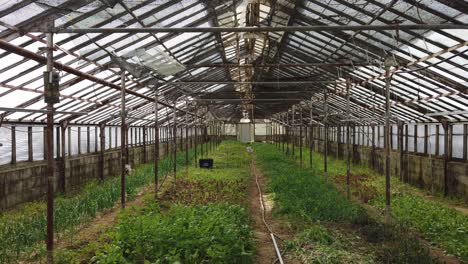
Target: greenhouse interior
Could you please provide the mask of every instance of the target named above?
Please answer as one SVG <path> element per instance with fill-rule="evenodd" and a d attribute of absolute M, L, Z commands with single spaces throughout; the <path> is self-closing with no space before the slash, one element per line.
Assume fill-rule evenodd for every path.
<path fill-rule="evenodd" d="M 468 263 L 468 1 L 464 0 L 131 0 L 0 0 L 0 263 L 331 263 L 356 263 Z"/>

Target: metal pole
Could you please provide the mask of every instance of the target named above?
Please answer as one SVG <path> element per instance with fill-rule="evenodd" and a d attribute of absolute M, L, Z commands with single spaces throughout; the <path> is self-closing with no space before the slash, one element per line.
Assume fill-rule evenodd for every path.
<path fill-rule="evenodd" d="M 296 26 L 266 27 L 177 27 L 171 27 L 131 28 L 127 27 L 121 28 L 69 28 L 63 29 L 57 28 L 52 32 L 57 33 L 75 33 L 79 34 L 96 33 L 106 34 L 119 33 L 184 33 L 195 32 L 206 33 L 211 32 L 215 33 L 250 32 L 305 32 L 324 31 L 331 32 L 354 31 L 374 30 L 378 31 L 385 30 L 433 30 L 456 29 L 468 29 L 468 26 L 463 24 L 389 24 L 385 25 L 351 25 L 329 26 Z"/>
<path fill-rule="evenodd" d="M 159 100 L 158 90 L 157 92 L 158 87 L 156 86 L 154 87 L 155 93 L 155 98 L 154 102 L 155 112 L 155 132 L 154 153 L 154 179 L 155 197 L 157 200 L 157 195 L 159 187 L 159 165 L 160 155 L 159 151 L 160 147 L 160 133 L 159 128 L 158 111 L 159 107 L 158 98 Z"/>
<path fill-rule="evenodd" d="M 53 263 L 54 237 L 54 171 L 55 167 L 54 163 L 53 142 L 54 114 L 54 103 L 49 102 L 47 105 L 47 124 L 46 143 L 47 151 L 46 149 L 47 157 L 47 234 L 46 241 L 47 259 L 47 263 Z M 46 34 L 47 42 L 47 72 L 51 73 L 53 70 L 53 34 L 51 33 Z"/>
<path fill-rule="evenodd" d="M 328 109 L 327 92 L 325 89 L 324 94 L 324 104 L 325 104 L 324 108 L 325 112 L 324 125 L 324 176 L 327 181 L 328 179 Z"/>
<path fill-rule="evenodd" d="M 292 130 L 291 128 L 292 136 L 292 155 L 293 159 L 296 159 L 295 154 L 295 145 L 296 141 L 295 132 L 295 113 L 296 109 L 294 104 L 292 107 Z"/>
<path fill-rule="evenodd" d="M 391 214 L 390 201 L 391 197 L 390 188 L 390 147 L 391 149 L 390 142 L 390 117 L 391 113 L 390 90 L 391 77 L 390 72 L 390 65 L 385 65 L 386 77 L 386 106 L 385 129 L 385 157 L 386 155 L 385 169 L 386 177 L 385 175 L 386 185 L 386 201 L 385 220 L 388 225 L 391 220 Z"/>
<path fill-rule="evenodd" d="M 303 140 L 302 135 L 303 137 L 303 128 L 302 130 L 303 118 L 302 107 L 300 107 L 300 124 L 299 128 L 300 130 L 299 137 L 300 143 L 299 141 L 300 157 L 300 166 L 302 170 L 303 164 L 303 154 L 302 150 L 303 144 Z"/>
<path fill-rule="evenodd" d="M 346 172 L 347 170 L 346 179 L 346 186 L 347 198 L 350 199 L 350 121 L 348 121 L 346 123 L 347 130 L 346 133 L 347 140 L 346 138 Z M 346 89 L 347 87 L 346 96 L 346 103 L 347 119 L 349 120 L 350 118 L 350 96 L 351 84 L 349 78 L 347 84 Z"/>
<path fill-rule="evenodd" d="M 311 96 L 310 103 L 310 120 L 309 127 L 310 125 L 309 146 L 309 162 L 310 168 L 312 168 L 313 162 L 312 156 L 313 154 L 313 139 L 314 141 L 313 134 L 313 99 Z"/>
<path fill-rule="evenodd" d="M 177 172 L 177 113 L 175 108 L 177 104 L 177 101 L 174 101 L 173 116 L 174 120 L 173 118 L 173 163 L 174 183 L 174 189 L 176 188 Z"/>
<path fill-rule="evenodd" d="M 125 99 L 125 70 L 122 69 L 121 72 L 121 207 L 125 209 L 125 202 L 126 200 L 125 195 L 126 189 L 125 185 L 127 155 L 126 147 L 127 137 L 126 121 L 125 116 L 126 116 Z"/>
<path fill-rule="evenodd" d="M 188 170 L 189 160 L 189 156 L 188 151 L 189 147 L 188 142 L 188 115 L 186 112 L 185 117 L 185 165 Z M 188 109 L 188 104 L 186 100 L 186 109 Z"/>

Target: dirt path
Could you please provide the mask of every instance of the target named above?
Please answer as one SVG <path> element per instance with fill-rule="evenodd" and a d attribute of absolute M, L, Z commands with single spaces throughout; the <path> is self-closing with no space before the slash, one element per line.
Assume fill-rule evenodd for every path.
<path fill-rule="evenodd" d="M 252 219 L 252 225 L 255 234 L 256 250 L 256 263 L 263 264 L 269 264 L 274 263 L 278 259 L 270 233 L 263 221 L 261 201 L 260 200 L 260 193 L 256 181 L 257 180 L 263 195 L 263 199 L 265 207 L 265 220 L 273 232 L 282 239 L 290 239 L 292 236 L 292 232 L 282 220 L 273 218 L 272 216 L 273 200 L 267 195 L 265 195 L 266 179 L 262 173 L 256 165 L 255 156 L 253 156 L 253 160 L 251 166 L 251 177 L 249 185 L 249 213 Z M 290 260 L 283 256 L 284 263 L 298 263 Z M 276 240 L 281 250 L 282 245 L 281 240 L 277 238 Z"/>

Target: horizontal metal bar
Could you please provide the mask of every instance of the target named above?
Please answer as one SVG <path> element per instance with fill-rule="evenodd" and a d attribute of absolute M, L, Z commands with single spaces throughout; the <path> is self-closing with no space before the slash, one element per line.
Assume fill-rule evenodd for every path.
<path fill-rule="evenodd" d="M 54 67 L 56 68 L 90 81 L 113 89 L 118 91 L 122 90 L 120 86 L 115 84 L 99 78 L 93 75 L 80 71 L 73 67 L 54 61 Z M 3 40 L 0 40 L 0 48 L 8 52 L 13 53 L 32 60 L 45 65 L 46 63 L 46 58 L 40 55 L 28 50 L 15 45 Z M 126 94 L 127 94 L 142 98 L 150 102 L 154 102 L 154 98 L 129 89 L 125 89 Z M 174 106 L 162 101 L 157 102 L 165 107 L 174 108 Z M 188 112 L 182 109 L 176 108 L 177 111 L 187 112 L 190 115 L 196 116 L 194 113 Z"/>
<path fill-rule="evenodd" d="M 273 81 L 253 81 L 249 82 L 243 81 L 244 82 L 223 81 L 175 81 L 177 82 L 172 82 L 164 83 L 164 85 L 214 85 L 223 84 L 230 85 L 228 84 L 235 85 L 255 84 L 270 85 L 293 85 L 314 84 L 344 84 L 347 82 L 345 81 L 277 81 L 279 82 Z"/>
<path fill-rule="evenodd" d="M 424 115 L 426 116 L 438 116 L 455 115 L 461 115 L 468 114 L 468 110 L 459 110 L 457 111 L 449 111 L 433 113 L 428 113 Z"/>
<path fill-rule="evenodd" d="M 253 68 L 251 67 L 260 68 L 272 68 L 295 67 L 332 67 L 355 66 L 363 66 L 378 65 L 377 63 L 361 62 L 345 62 L 341 63 L 303 63 L 269 64 L 227 64 L 217 63 L 209 64 L 211 63 L 203 64 L 193 64 L 191 65 L 189 64 L 183 65 L 187 68 Z"/>
<path fill-rule="evenodd" d="M 11 112 L 19 112 L 38 113 L 48 113 L 48 111 L 47 110 L 37 109 L 32 109 L 16 108 L 0 107 L 0 111 Z M 55 114 L 61 114 L 80 115 L 88 115 L 88 113 L 86 112 L 82 112 L 64 111 L 54 111 Z"/>
<path fill-rule="evenodd" d="M 230 101 L 228 102 L 234 101 L 251 102 L 262 101 L 260 102 L 267 101 L 300 101 L 305 99 L 303 98 L 280 98 L 260 99 L 251 99 L 231 98 L 225 98 L 227 99 L 220 98 L 210 99 L 205 98 L 201 99 L 193 99 L 189 101 L 209 101 L 207 102 L 214 101 Z"/>
<path fill-rule="evenodd" d="M 324 31 L 332 32 L 333 31 L 358 31 L 371 30 L 375 31 L 386 30 L 433 30 L 456 29 L 468 29 L 468 25 L 464 24 L 390 24 L 386 25 L 354 25 L 332 26 L 294 26 L 272 27 L 161 27 L 139 28 L 131 28 L 127 27 L 117 28 L 65 28 L 67 29 L 57 28 L 52 31 L 54 33 L 76 33 L 80 34 L 95 33 L 102 33 L 106 34 L 119 33 L 196 33 L 200 32 L 205 33 L 209 32 L 218 33 L 245 32 L 301 32 Z"/>

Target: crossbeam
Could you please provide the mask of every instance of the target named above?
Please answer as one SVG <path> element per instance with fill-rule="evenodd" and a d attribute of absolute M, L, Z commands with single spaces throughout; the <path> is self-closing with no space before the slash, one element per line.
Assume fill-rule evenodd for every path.
<path fill-rule="evenodd" d="M 458 29 L 468 29 L 468 25 L 464 24 L 390 24 L 386 25 L 353 25 L 331 26 L 292 26 L 270 27 L 154 27 L 132 28 L 127 27 L 117 28 L 56 28 L 52 30 L 52 33 L 75 33 L 79 34 L 98 33 L 104 34 L 125 33 L 215 33 L 256 32 L 302 32 L 325 31 L 329 32 L 342 31 L 360 31 L 371 30 L 375 31 L 390 30 L 435 30 Z M 46 33 L 44 30 L 42 33 Z"/>

